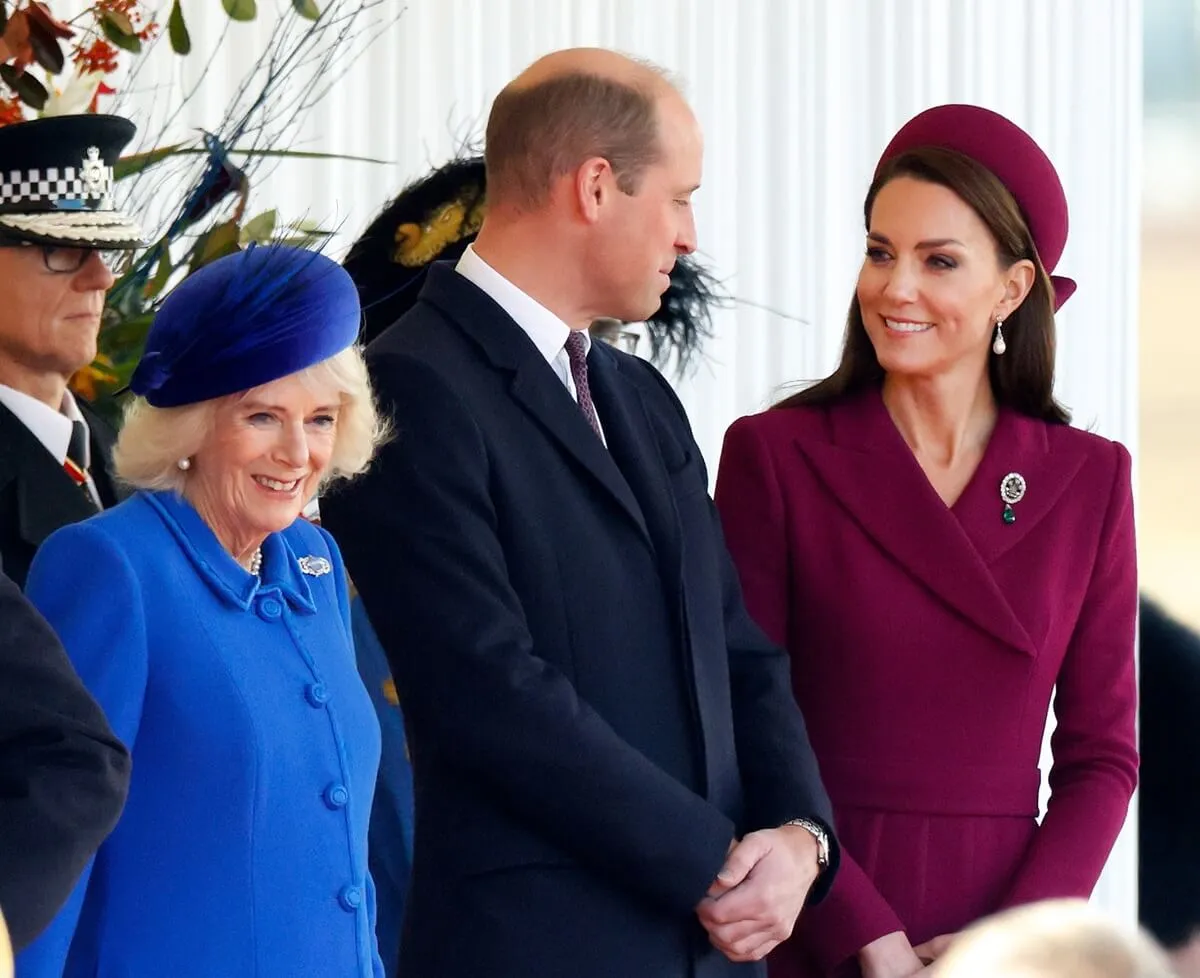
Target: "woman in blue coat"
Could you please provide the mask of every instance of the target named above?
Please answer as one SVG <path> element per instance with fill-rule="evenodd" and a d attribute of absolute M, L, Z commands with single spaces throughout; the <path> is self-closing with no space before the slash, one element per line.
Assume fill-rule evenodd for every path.
<path fill-rule="evenodd" d="M 329 481 L 364 470 L 379 438 L 379 425 L 355 339 L 361 317 L 356 288 L 339 265 L 316 253 L 271 246 L 224 257 L 185 279 L 162 305 L 130 387 L 135 394 L 115 454 L 119 476 L 142 490 L 114 509 L 52 534 L 37 554 L 28 579 L 28 595 L 59 633 L 78 671 L 133 756 L 133 778 L 125 812 L 64 911 L 17 963 L 20 978 L 92 978 L 366 976 L 382 974 L 374 933 L 374 891 L 367 867 L 367 833 L 380 749 L 379 726 L 354 661 L 348 592 L 340 554 L 328 534 L 300 518 L 301 506 Z"/>

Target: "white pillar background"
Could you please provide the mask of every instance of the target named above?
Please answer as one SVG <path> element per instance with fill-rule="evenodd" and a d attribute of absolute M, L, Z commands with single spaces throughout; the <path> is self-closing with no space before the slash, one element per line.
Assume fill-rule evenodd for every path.
<path fill-rule="evenodd" d="M 696 202 L 701 251 L 741 303 L 717 313 L 705 364 L 676 385 L 714 473 L 723 431 L 733 419 L 769 404 L 786 382 L 821 377 L 835 364 L 849 298 L 862 253 L 861 203 L 877 156 L 899 124 L 926 106 L 949 101 L 971 101 L 1004 113 L 1032 133 L 1060 169 L 1071 208 L 1072 232 L 1058 270 L 1079 280 L 1080 288 L 1060 317 L 1059 396 L 1074 409 L 1077 423 L 1124 442 L 1137 454 L 1137 289 L 1141 123 L 1141 1 L 1135 0 L 619 0 L 388 0 L 375 19 L 392 20 L 304 124 L 295 147 L 391 160 L 389 165 L 285 161 L 254 189 L 251 212 L 277 206 L 282 218 L 305 217 L 341 225 L 338 256 L 392 194 L 452 154 L 465 138 L 480 137 L 490 100 L 507 80 L 541 53 L 569 45 L 600 45 L 647 57 L 678 74 L 706 132 L 705 178 Z M 260 0 L 260 23 L 229 25 L 215 70 L 177 123 L 179 128 L 216 126 L 241 70 L 261 52 L 273 0 Z M 187 61 L 173 60 L 162 43 L 158 79 L 193 77 L 227 22 L 216 0 L 183 0 L 196 51 Z M 1131 921 L 1136 915 L 1136 843 L 1132 816 L 1096 895 L 1096 902 Z M 129 94 L 125 109 L 147 118 L 162 91 Z"/>

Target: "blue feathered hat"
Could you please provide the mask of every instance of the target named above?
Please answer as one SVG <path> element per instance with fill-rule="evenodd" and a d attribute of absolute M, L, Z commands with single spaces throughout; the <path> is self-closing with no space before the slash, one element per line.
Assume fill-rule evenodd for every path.
<path fill-rule="evenodd" d="M 190 275 L 175 287 L 159 309 L 147 335 L 145 350 L 128 387 L 155 407 L 181 406 L 240 392 L 289 375 L 327 359 L 352 345 L 359 333 L 361 314 L 357 288 L 347 272 L 336 262 L 319 252 L 279 245 L 253 246 L 212 262 Z"/>

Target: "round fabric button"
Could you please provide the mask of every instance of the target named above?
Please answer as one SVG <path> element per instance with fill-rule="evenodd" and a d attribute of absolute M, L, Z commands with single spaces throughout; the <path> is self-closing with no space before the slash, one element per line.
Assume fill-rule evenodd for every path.
<path fill-rule="evenodd" d="M 335 810 L 342 808 L 348 803 L 349 797 L 347 788 L 343 785 L 334 783 L 328 786 L 325 790 L 323 796 L 326 804 L 330 809 Z"/>
<path fill-rule="evenodd" d="M 261 618 L 270 621 L 276 620 L 282 615 L 282 604 L 276 597 L 263 597 L 258 604 L 258 612 Z"/>
<path fill-rule="evenodd" d="M 338 900 L 343 909 L 349 912 L 356 911 L 360 906 L 362 902 L 362 893 L 359 887 L 351 885 L 347 885 L 342 888 L 338 896 Z"/>
<path fill-rule="evenodd" d="M 317 683 L 307 684 L 305 691 L 305 696 L 309 704 L 315 708 L 321 708 L 328 702 L 329 698 L 328 689 L 324 683 Z"/>

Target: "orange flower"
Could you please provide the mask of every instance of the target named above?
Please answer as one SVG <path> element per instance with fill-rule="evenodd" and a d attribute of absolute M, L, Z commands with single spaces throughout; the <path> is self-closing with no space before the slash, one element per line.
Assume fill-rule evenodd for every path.
<path fill-rule="evenodd" d="M 116 89 L 112 88 L 105 83 L 101 82 L 92 98 L 87 111 L 91 113 L 98 113 L 98 100 L 101 95 L 111 95 L 116 94 Z"/>
<path fill-rule="evenodd" d="M 19 98 L 12 96 L 10 97 L 0 97 L 0 126 L 21 122 L 25 121 L 24 111 Z"/>
<path fill-rule="evenodd" d="M 118 59 L 119 53 L 115 46 L 103 38 L 98 38 L 86 45 L 77 45 L 73 50 L 72 59 L 77 66 L 81 74 L 109 74 L 115 72 L 119 66 Z"/>
<path fill-rule="evenodd" d="M 139 0 L 96 0 L 92 8 L 95 14 L 100 15 L 107 13 L 117 13 L 132 17 L 139 6 Z"/>
<path fill-rule="evenodd" d="M 99 22 L 105 14 L 115 14 L 128 21 L 132 33 L 144 42 L 154 38 L 159 30 L 159 25 L 154 21 L 152 16 L 148 16 L 141 0 L 97 0 L 91 9 L 93 14 Z"/>

